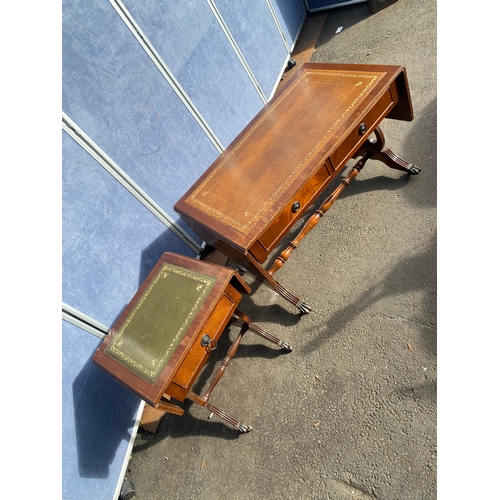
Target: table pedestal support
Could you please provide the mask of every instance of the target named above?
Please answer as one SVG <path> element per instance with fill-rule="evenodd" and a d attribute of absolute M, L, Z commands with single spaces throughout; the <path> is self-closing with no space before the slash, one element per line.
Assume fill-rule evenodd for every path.
<path fill-rule="evenodd" d="M 352 168 L 347 176 L 343 179 L 341 183 L 308 220 L 298 235 L 278 257 L 268 272 L 254 259 L 250 272 L 254 271 L 256 277 L 275 289 L 280 295 L 299 309 L 302 314 L 311 312 L 311 307 L 299 299 L 273 278 L 274 273 L 280 269 L 300 242 L 313 228 L 330 208 L 344 190 L 363 168 L 368 159 L 373 159 L 381 161 L 389 167 L 416 176 L 422 169 L 402 159 L 385 146 L 385 136 L 378 126 L 374 131 L 375 138 L 366 140 L 352 158 L 362 157 Z M 252 255 L 247 255 L 252 261 Z M 246 268 L 239 268 L 240 272 Z"/>
<path fill-rule="evenodd" d="M 391 168 L 405 172 L 411 175 L 419 175 L 421 168 L 402 159 L 391 150 L 385 146 L 385 137 L 380 127 L 377 127 L 374 131 L 375 139 L 373 140 L 369 139 L 365 141 L 354 157 L 355 158 L 363 155 L 367 152 L 371 153 L 371 158 L 382 162 Z"/>

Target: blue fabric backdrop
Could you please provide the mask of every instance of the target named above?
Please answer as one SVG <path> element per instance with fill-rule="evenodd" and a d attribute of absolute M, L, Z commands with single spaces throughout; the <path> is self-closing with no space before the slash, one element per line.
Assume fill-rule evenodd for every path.
<path fill-rule="evenodd" d="M 62 413 L 62 498 L 74 500 L 86 499 L 99 500 L 108 500 L 113 498 L 123 463 L 128 460 L 127 451 L 140 403 L 138 398 L 93 364 L 90 358 L 100 342 L 98 338 L 63 320 L 62 325 L 63 364 L 62 393 L 63 398 Z"/>
<path fill-rule="evenodd" d="M 174 212 L 173 205 L 218 156 L 219 151 L 114 8 L 112 0 L 62 0 L 62 110 L 79 128 L 174 221 L 199 244 L 203 242 Z M 194 257 L 193 251 L 95 160 L 74 138 L 62 131 L 62 302 L 109 328 L 136 291 L 163 252 L 170 251 Z M 227 146 L 263 106 L 264 102 L 206 0 L 167 1 L 163 0 L 123 0 L 125 6 L 221 144 Z M 68 500 L 112 499 L 117 489 L 140 403 L 136 397 L 91 363 L 91 357 L 100 339 L 64 320 L 62 324 L 63 426 L 62 497 Z M 265 0 L 213 1 L 265 97 L 271 97 L 293 46 L 305 18 L 305 8 L 302 0 L 271 0 L 282 35 Z"/>

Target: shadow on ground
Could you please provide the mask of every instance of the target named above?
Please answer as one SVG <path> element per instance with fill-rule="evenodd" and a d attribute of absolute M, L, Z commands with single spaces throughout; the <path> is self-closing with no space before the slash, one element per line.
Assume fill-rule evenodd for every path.
<path fill-rule="evenodd" d="M 326 323 L 325 333 L 310 340 L 302 349 L 302 354 L 307 355 L 321 348 L 323 343 L 327 341 L 334 335 L 338 335 L 345 327 L 349 323 L 364 314 L 366 310 L 378 302 L 388 298 L 418 292 L 424 296 L 424 303 L 434 304 L 436 300 L 435 283 L 429 279 L 428 269 L 432 266 L 436 269 L 437 237 L 435 233 L 428 245 L 422 248 L 417 252 L 401 259 L 397 265 L 382 278 L 374 284 L 354 302 L 343 307 L 336 311 Z M 437 356 L 437 337 L 433 334 L 429 334 L 425 328 L 423 332 L 427 353 Z M 423 317 L 421 321 L 429 314 L 423 309 L 421 313 Z M 415 317 L 411 320 L 419 325 L 419 318 Z M 314 332 L 310 329 L 307 334 L 314 337 Z"/>

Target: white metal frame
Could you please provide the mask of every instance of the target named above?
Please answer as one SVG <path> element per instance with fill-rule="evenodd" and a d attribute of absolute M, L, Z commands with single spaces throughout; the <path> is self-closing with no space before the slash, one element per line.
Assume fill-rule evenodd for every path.
<path fill-rule="evenodd" d="M 103 167 L 126 189 L 171 230 L 190 248 L 196 253 L 200 253 L 203 248 L 178 226 L 172 218 L 127 175 L 98 145 L 63 112 L 62 115 L 62 128 Z"/>
<path fill-rule="evenodd" d="M 209 6 L 218 22 L 227 38 L 240 61 L 250 79 L 252 83 L 256 89 L 264 104 L 268 102 L 266 97 L 259 85 L 248 64 L 245 59 L 232 35 L 223 18 L 216 6 L 213 0 L 206 0 Z"/>
<path fill-rule="evenodd" d="M 110 328 L 103 324 L 72 307 L 62 302 L 62 318 L 72 324 L 92 334 L 101 339 L 104 339 Z"/>
<path fill-rule="evenodd" d="M 188 108 L 192 115 L 220 153 L 224 150 L 223 145 L 211 129 L 180 84 L 176 79 L 169 69 L 145 34 L 141 29 L 138 24 L 120 0 L 109 0 L 111 4 L 157 67 L 186 107 Z"/>

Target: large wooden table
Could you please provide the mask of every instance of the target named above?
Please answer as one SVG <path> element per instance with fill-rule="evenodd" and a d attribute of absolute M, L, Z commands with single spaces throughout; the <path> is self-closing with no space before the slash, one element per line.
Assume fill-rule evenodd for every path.
<path fill-rule="evenodd" d="M 179 404 L 187 398 L 206 408 L 243 432 L 253 430 L 250 426 L 230 416 L 210 403 L 209 397 L 235 354 L 246 331 L 250 330 L 278 346 L 285 351 L 291 351 L 289 344 L 275 337 L 252 322 L 238 307 L 242 295 L 252 292 L 248 285 L 235 270 L 187 257 L 165 252 L 94 353 L 93 362 L 126 387 L 153 407 L 173 414 L 182 415 L 184 410 Z M 190 390 L 212 351 L 216 349 L 219 338 L 232 319 L 243 326 L 214 375 L 206 392 L 201 397 Z"/>
<path fill-rule="evenodd" d="M 419 168 L 401 159 L 385 146 L 385 139 L 379 125 L 385 118 L 410 121 L 414 118 L 405 68 L 400 66 L 305 63 L 174 206 L 175 210 L 206 242 L 274 289 L 303 313 L 309 312 L 311 308 L 274 279 L 274 274 L 289 257 L 298 244 L 330 207 L 343 190 L 371 158 L 381 161 L 392 168 L 414 175 L 420 172 Z M 346 165 L 351 158 L 359 159 L 338 186 L 311 217 L 298 235 L 267 270 L 264 266 L 269 255 L 286 236 L 289 230 Z"/>

